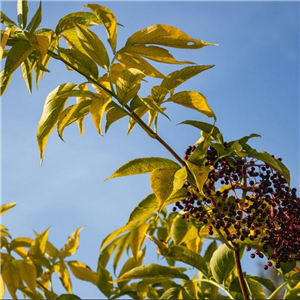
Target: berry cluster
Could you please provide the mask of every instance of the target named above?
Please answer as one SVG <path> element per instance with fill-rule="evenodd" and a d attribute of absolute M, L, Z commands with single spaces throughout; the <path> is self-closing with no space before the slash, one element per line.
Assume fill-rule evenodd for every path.
<path fill-rule="evenodd" d="M 219 158 L 216 149 L 211 146 L 207 149 L 206 161 L 205 165 L 213 166 L 213 170 L 209 174 L 204 189 L 205 196 L 201 195 L 187 180 L 184 185 L 187 190 L 187 198 L 175 204 L 173 211 L 178 209 L 183 210 L 182 218 L 188 221 L 192 218 L 208 226 L 209 234 L 213 235 L 214 231 L 221 231 L 229 242 L 234 246 L 241 242 L 252 244 L 256 242 L 261 246 L 262 251 L 257 250 L 251 254 L 251 258 L 267 256 L 268 262 L 263 268 L 268 269 L 272 264 L 271 260 L 275 262 L 275 266 L 279 268 L 281 262 L 300 261 L 300 199 L 296 194 L 296 188 L 290 189 L 286 180 L 279 172 L 262 161 L 249 157 L 239 157 L 233 153 L 225 157 Z M 189 146 L 185 153 L 184 159 L 188 159 L 196 147 Z M 247 246 L 247 251 L 251 250 L 251 246 Z M 224 143 L 225 149 L 228 144 Z"/>

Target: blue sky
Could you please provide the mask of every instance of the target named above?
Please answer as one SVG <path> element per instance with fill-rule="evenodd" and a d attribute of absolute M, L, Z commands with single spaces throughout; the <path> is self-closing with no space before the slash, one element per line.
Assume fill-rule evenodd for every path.
<path fill-rule="evenodd" d="M 43 18 L 41 27 L 54 28 L 60 18 L 69 13 L 79 11 L 85 3 L 98 3 L 108 7 L 116 14 L 118 22 L 126 26 L 118 28 L 118 50 L 122 47 L 130 35 L 147 26 L 160 23 L 176 26 L 194 38 L 219 44 L 218 47 L 206 47 L 200 50 L 167 49 L 179 60 L 189 60 L 201 65 L 215 64 L 214 68 L 202 73 L 182 86 L 182 90 L 195 90 L 204 94 L 217 117 L 217 123 L 227 142 L 252 133 L 262 134 L 262 138 L 253 139 L 250 144 L 259 150 L 265 150 L 281 158 L 291 171 L 292 185 L 299 189 L 299 2 L 204 2 L 200 1 L 164 2 L 125 1 L 113 2 L 43 1 Z M 85 136 L 81 137 L 75 124 L 64 130 L 64 144 L 54 131 L 50 137 L 45 151 L 44 164 L 40 166 L 38 149 L 36 141 L 36 129 L 47 94 L 61 83 L 68 82 L 80 83 L 84 79 L 53 60 L 49 65 L 50 72 L 41 80 L 39 90 L 34 89 L 31 97 L 17 69 L 6 92 L 1 101 L 2 109 L 2 203 L 17 202 L 17 206 L 3 216 L 3 222 L 13 237 L 27 236 L 34 237 L 32 229 L 41 232 L 51 225 L 49 239 L 58 248 L 62 247 L 68 237 L 77 227 L 86 226 L 81 233 L 80 247 L 72 259 L 77 259 L 87 264 L 95 270 L 101 241 L 107 234 L 126 223 L 129 214 L 137 204 L 151 192 L 148 175 L 129 177 L 102 182 L 121 165 L 136 157 L 158 156 L 171 158 L 168 152 L 137 127 L 127 137 L 127 120 L 114 124 L 103 138 L 98 135 L 89 116 L 85 122 Z M 174 105 L 168 105 L 167 112 L 173 122 L 161 118 L 159 125 L 159 134 L 183 157 L 185 149 L 199 138 L 199 131 L 185 125 L 175 126 L 181 121 L 189 119 L 211 122 L 206 117 Z M 84 298 L 98 298 L 102 295 L 97 288 L 87 283 L 74 281 L 73 292 Z M 11 19 L 16 20 L 16 1 L 4 1 L 1 8 Z M 153 84 L 160 83 L 154 79 L 142 86 L 141 96 L 147 96 Z M 175 70 L 176 66 L 157 64 L 157 68 L 165 75 Z M 156 257 L 155 248 L 149 241 L 148 262 Z M 247 259 L 244 263 L 244 270 L 250 273 L 256 271 Z M 30 16 L 36 11 L 39 2 L 29 2 Z M 99 26 L 93 30 L 106 40 L 103 27 Z M 57 279 L 54 286 L 57 292 L 63 292 Z"/>

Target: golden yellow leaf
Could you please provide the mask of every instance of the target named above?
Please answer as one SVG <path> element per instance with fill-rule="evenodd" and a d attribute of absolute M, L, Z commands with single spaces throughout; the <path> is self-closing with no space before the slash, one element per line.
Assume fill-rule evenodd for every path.
<path fill-rule="evenodd" d="M 36 268 L 32 261 L 29 259 L 26 259 L 22 260 L 18 260 L 18 265 L 20 273 L 21 278 L 27 285 L 29 289 L 33 292 L 35 292 L 36 287 L 37 273 Z"/>
<path fill-rule="evenodd" d="M 61 248 L 60 253 L 59 255 L 61 259 L 64 259 L 65 257 L 73 255 L 76 251 L 79 245 L 79 235 L 80 231 L 85 227 L 80 227 L 71 234 L 68 239 L 66 243 L 62 249 Z"/>

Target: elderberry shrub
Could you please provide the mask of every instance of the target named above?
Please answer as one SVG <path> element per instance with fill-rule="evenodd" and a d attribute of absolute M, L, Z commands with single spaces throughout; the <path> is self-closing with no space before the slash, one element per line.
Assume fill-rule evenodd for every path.
<path fill-rule="evenodd" d="M 205 165 L 213 167 L 203 188 L 204 194 L 200 194 L 196 188 L 192 187 L 187 180 L 184 185 L 187 190 L 187 198 L 176 203 L 172 211 L 183 210 L 182 218 L 188 220 L 192 219 L 208 227 L 208 232 L 211 236 L 217 231 L 221 230 L 228 240 L 235 246 L 240 242 L 252 244 L 259 242 L 263 252 L 257 250 L 250 254 L 251 258 L 267 256 L 268 262 L 262 267 L 266 270 L 274 263 L 276 268 L 280 268 L 280 263 L 300 261 L 300 199 L 296 194 L 296 188 L 291 189 L 283 176 L 276 170 L 260 160 L 249 157 L 240 157 L 234 154 L 219 158 L 217 150 L 212 145 L 207 149 Z M 188 159 L 195 149 L 195 146 L 189 146 L 185 153 L 184 159 Z M 250 251 L 252 247 L 248 245 L 245 250 Z M 223 147 L 227 147 L 226 141 Z"/>

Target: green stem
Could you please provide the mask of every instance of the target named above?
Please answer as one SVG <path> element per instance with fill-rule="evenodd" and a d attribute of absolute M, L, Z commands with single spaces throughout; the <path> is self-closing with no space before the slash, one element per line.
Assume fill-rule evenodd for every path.
<path fill-rule="evenodd" d="M 193 282 L 206 282 L 216 286 L 229 296 L 230 299 L 234 299 L 234 297 L 221 285 L 216 282 L 211 280 L 201 279 L 196 279 L 198 280 L 193 280 Z"/>
<path fill-rule="evenodd" d="M 288 284 L 288 281 L 283 282 L 267 299 L 274 299 L 275 297 L 278 293 L 283 288 Z"/>

